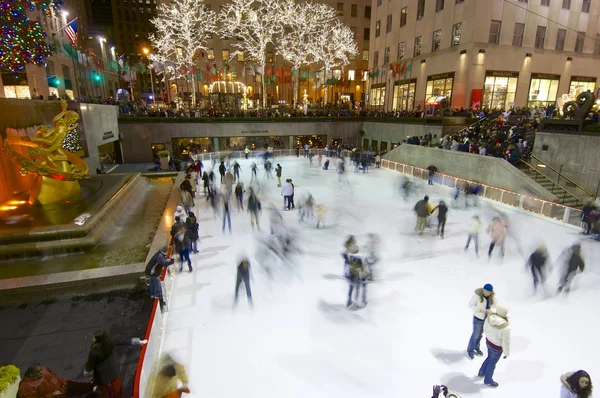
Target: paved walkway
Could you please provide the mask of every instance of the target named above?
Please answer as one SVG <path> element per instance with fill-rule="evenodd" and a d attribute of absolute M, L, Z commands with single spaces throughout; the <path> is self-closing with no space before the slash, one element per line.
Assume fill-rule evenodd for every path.
<path fill-rule="evenodd" d="M 143 339 L 151 310 L 152 302 L 145 291 L 122 291 L 90 296 L 30 303 L 17 306 L 0 307 L 0 318 L 6 321 L 0 331 L 0 363 L 12 363 L 19 367 L 23 373 L 29 365 L 36 363 L 43 364 L 57 374 L 68 379 L 83 380 L 83 372 L 94 331 L 103 330 L 116 337 L 139 337 Z M 140 347 L 116 347 L 121 365 L 121 379 L 126 397 L 132 397 L 135 374 Z"/>

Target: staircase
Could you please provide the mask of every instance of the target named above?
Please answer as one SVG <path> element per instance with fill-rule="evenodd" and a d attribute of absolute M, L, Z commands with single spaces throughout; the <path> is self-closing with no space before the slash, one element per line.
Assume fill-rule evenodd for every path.
<path fill-rule="evenodd" d="M 583 198 L 582 195 L 576 195 L 563 186 L 560 182 L 560 177 L 562 176 L 565 183 L 569 180 L 560 173 L 556 181 L 545 174 L 537 167 L 520 159 L 520 165 L 524 166 L 521 170 L 539 184 L 552 193 L 558 198 L 558 202 L 566 206 L 580 209 L 589 198 Z M 542 163 L 540 164 L 543 166 L 549 167 Z"/>

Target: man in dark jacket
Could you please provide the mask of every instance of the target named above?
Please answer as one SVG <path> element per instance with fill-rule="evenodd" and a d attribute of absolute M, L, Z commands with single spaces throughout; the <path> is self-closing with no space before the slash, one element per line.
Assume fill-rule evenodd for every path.
<path fill-rule="evenodd" d="M 199 229 L 199 225 L 196 218 L 194 213 L 190 212 L 186 221 L 186 226 L 189 239 L 190 243 L 190 252 L 195 254 L 198 253 L 197 246 L 197 242 L 199 238 L 199 234 L 198 233 Z"/>
<path fill-rule="evenodd" d="M 558 289 L 558 293 L 564 292 L 569 294 L 572 281 L 578 270 L 583 273 L 585 264 L 583 259 L 581 255 L 581 245 L 575 243 L 571 248 L 571 255 L 568 262 L 568 266 L 564 276 L 560 285 Z"/>
<path fill-rule="evenodd" d="M 432 164 L 427 167 L 428 173 L 428 185 L 433 185 L 433 182 L 434 176 L 437 171 L 437 169 L 435 165 Z"/>
<path fill-rule="evenodd" d="M 236 182 L 240 177 L 240 171 L 241 167 L 237 161 L 234 161 L 233 167 L 234 171 L 234 182 Z"/>
<path fill-rule="evenodd" d="M 442 240 L 444 237 L 444 230 L 446 222 L 448 210 L 447 206 L 443 200 L 441 200 L 438 205 L 432 211 L 432 212 L 437 209 L 438 211 L 438 218 L 437 235 L 441 236 Z"/>
<path fill-rule="evenodd" d="M 423 233 L 427 223 L 427 218 L 430 214 L 428 204 L 429 197 L 425 196 L 424 198 L 416 203 L 414 210 L 417 214 L 417 224 L 416 228 L 418 235 L 423 235 Z"/>
<path fill-rule="evenodd" d="M 546 279 L 546 264 L 548 260 L 548 254 L 546 248 L 546 246 L 542 244 L 536 250 L 529 258 L 527 263 L 527 267 L 531 269 L 533 280 L 534 291 L 536 291 L 538 283 L 544 283 Z"/>
<path fill-rule="evenodd" d="M 169 265 L 173 264 L 174 260 L 166 258 L 168 249 L 166 244 L 161 250 L 157 251 L 147 264 L 145 270 L 145 274 L 149 280 L 149 291 L 151 299 L 158 299 L 159 301 L 161 312 L 164 312 L 164 306 L 165 306 L 160 278 L 164 267 L 168 267 Z"/>
<path fill-rule="evenodd" d="M 237 304 L 238 294 L 239 288 L 243 280 L 246 289 L 246 293 L 248 300 L 250 306 L 254 305 L 253 304 L 250 285 L 250 266 L 249 261 L 246 257 L 237 267 L 237 272 L 235 292 L 235 299 L 234 304 Z"/>
<path fill-rule="evenodd" d="M 93 375 L 93 382 L 99 392 L 101 397 L 123 398 L 123 393 L 119 376 L 120 368 L 119 360 L 114 351 L 115 345 L 135 345 L 140 346 L 147 343 L 139 338 L 121 339 L 111 339 L 109 335 L 104 331 L 94 332 L 92 343 L 84 371 L 84 376 L 89 377 Z"/>
<path fill-rule="evenodd" d="M 189 256 L 189 235 L 185 223 L 182 222 L 179 217 L 175 217 L 175 224 L 172 226 L 171 233 L 176 250 L 179 255 L 180 259 L 180 265 L 179 272 L 182 272 L 183 268 L 183 263 L 185 259 L 188 263 L 189 272 L 193 272 L 191 260 Z"/>
<path fill-rule="evenodd" d="M 279 164 L 277 164 L 276 171 L 276 175 L 278 182 L 278 187 L 281 187 L 281 182 L 282 170 L 282 166 Z"/>
<path fill-rule="evenodd" d="M 223 161 L 221 161 L 219 168 L 219 172 L 221 176 L 221 183 L 225 182 L 224 181 L 225 174 L 226 170 L 226 167 Z"/>

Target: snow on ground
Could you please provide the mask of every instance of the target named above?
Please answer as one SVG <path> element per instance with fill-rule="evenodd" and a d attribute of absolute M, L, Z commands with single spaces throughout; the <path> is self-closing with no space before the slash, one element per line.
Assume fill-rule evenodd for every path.
<path fill-rule="evenodd" d="M 249 308 L 242 285 L 237 308 L 232 307 L 237 263 L 244 252 L 253 257 L 255 243 L 247 212 L 232 211 L 233 234 L 221 232 L 221 219 L 215 219 L 201 193 L 195 204 L 200 226 L 199 254 L 193 255 L 194 272 L 177 274 L 166 320 L 163 348 L 186 366 L 190 380 L 191 397 L 342 397 L 346 398 L 385 397 L 430 398 L 432 384 L 444 383 L 464 397 L 558 397 L 562 372 L 584 369 L 598 379 L 600 370 L 595 343 L 598 323 L 596 308 L 600 268 L 595 264 L 597 246 L 585 240 L 583 248 L 588 268 L 576 280 L 570 297 L 554 297 L 559 272 L 554 272 L 548 283 L 549 295 L 533 295 L 530 274 L 525 272 L 525 258 L 544 240 L 554 261 L 570 244 L 583 238 L 577 231 L 513 211 L 507 211 L 525 255 L 520 255 L 513 240 L 508 242 L 506 258 L 487 258 L 488 237 L 484 233 L 480 249 L 481 258 L 476 258 L 473 250 L 463 252 L 469 218 L 478 213 L 487 227 L 496 209 L 484 201 L 479 209 L 449 210 L 445 240 L 435 236 L 435 228 L 429 228 L 423 237 L 414 236 L 415 217 L 411 209 L 423 193 L 406 202 L 395 193 L 400 175 L 383 169 L 356 174 L 347 166 L 347 183 L 338 183 L 334 161 L 328 171 L 308 166 L 307 159 L 284 158 L 273 161 L 283 166 L 283 179 L 292 178 L 296 186 L 296 205 L 307 191 L 328 208 L 328 227 L 318 230 L 308 224 L 299 224 L 297 210 L 282 212 L 285 222 L 295 233 L 304 253 L 297 258 L 293 274 L 280 274 L 272 282 L 256 262 L 252 262 L 254 309 Z M 472 314 L 467 305 L 475 289 L 492 282 L 499 301 L 508 307 L 512 331 L 512 355 L 499 361 L 494 378 L 500 385 L 496 390 L 485 386 L 476 374 L 485 357 L 470 361 L 465 353 L 472 326 Z M 368 288 L 369 305 L 355 312 L 345 307 L 347 291 L 341 254 L 346 234 L 355 234 L 363 247 L 369 232 L 379 233 L 382 239 L 381 274 Z M 263 205 L 262 234 L 268 233 L 268 203 L 282 208 L 282 198 L 274 180 L 267 181 L 259 162 L 260 195 Z M 435 204 L 442 198 L 450 202 L 451 190 L 419 183 Z M 248 187 L 251 160 L 241 160 L 242 180 Z"/>

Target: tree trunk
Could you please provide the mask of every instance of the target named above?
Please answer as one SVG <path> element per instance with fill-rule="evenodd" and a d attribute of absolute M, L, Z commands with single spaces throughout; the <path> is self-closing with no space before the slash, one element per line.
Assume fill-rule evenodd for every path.
<path fill-rule="evenodd" d="M 298 100 L 299 92 L 298 94 L 299 87 L 300 71 L 300 67 L 299 67 L 292 70 L 293 88 L 293 104 L 295 108 L 298 104 Z M 294 70 L 297 71 L 297 75 L 294 79 L 293 72 Z"/>
<path fill-rule="evenodd" d="M 193 75 L 191 76 L 192 84 L 192 107 L 195 107 L 196 103 L 196 83 L 195 76 Z"/>
<path fill-rule="evenodd" d="M 262 72 L 261 78 L 262 92 L 262 98 L 263 108 L 267 108 L 267 98 L 266 89 L 265 72 L 266 61 L 263 53 L 263 58 L 260 60 L 259 65 L 261 66 Z"/>
<path fill-rule="evenodd" d="M 324 66 L 324 87 L 323 106 L 325 107 L 327 106 L 328 96 L 327 78 L 327 66 Z"/>

